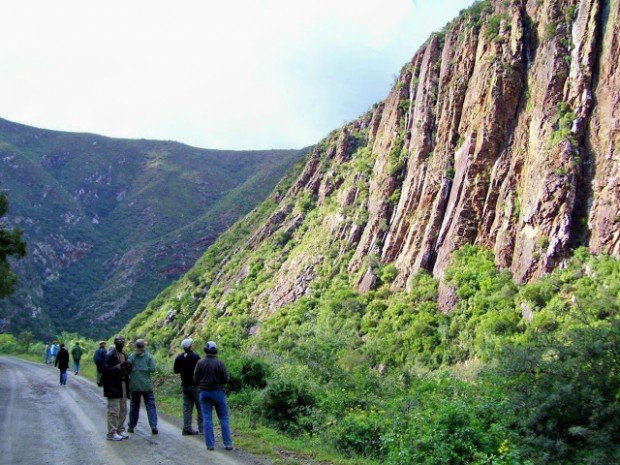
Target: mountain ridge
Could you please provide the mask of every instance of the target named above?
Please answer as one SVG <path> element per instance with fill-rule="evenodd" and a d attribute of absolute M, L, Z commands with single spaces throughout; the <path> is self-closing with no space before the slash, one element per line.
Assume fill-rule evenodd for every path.
<path fill-rule="evenodd" d="M 119 139 L 87 133 L 62 132 L 36 128 L 0 119 L 0 185 L 9 193 L 10 211 L 5 223 L 24 229 L 30 252 L 28 258 L 15 264 L 20 283 L 15 296 L 0 304 L 2 330 L 16 331 L 29 329 L 46 338 L 63 329 L 77 330 L 89 335 L 102 335 L 106 328 L 119 328 L 163 287 L 187 270 L 219 233 L 262 199 L 281 176 L 302 154 L 296 150 L 229 151 L 202 149 L 170 141 Z"/>

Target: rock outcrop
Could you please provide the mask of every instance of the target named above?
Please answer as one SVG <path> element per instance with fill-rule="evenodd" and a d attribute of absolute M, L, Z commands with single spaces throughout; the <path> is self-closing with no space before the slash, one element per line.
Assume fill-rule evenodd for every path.
<path fill-rule="evenodd" d="M 388 98 L 367 115 L 328 138 L 324 159 L 315 151 L 289 195 L 294 196 L 305 190 L 325 203 L 326 193 L 334 191 L 332 167 L 356 158 L 346 137 L 363 126 L 372 164 L 366 199 L 358 207 L 368 216 L 364 224 L 347 225 L 346 215 L 334 222 L 333 233 L 355 250 L 348 267 L 350 273 L 360 272 L 368 255 L 377 255 L 382 263 L 394 263 L 399 273 L 393 286 L 406 286 L 409 278 L 423 268 L 441 278 L 453 251 L 467 243 L 482 244 L 494 250 L 499 267 L 509 269 L 518 281 L 530 280 L 558 266 L 575 245 L 587 245 L 594 252 L 620 254 L 620 73 L 613 59 L 620 53 L 619 0 L 519 1 L 479 2 L 426 42 L 403 69 Z M 354 203 L 358 193 L 354 182 L 337 197 L 341 210 Z M 363 289 L 369 288 L 369 274 L 359 280 Z"/>

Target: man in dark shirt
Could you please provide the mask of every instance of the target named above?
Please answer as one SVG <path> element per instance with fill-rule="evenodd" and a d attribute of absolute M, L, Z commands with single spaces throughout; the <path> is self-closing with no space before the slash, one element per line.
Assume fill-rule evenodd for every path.
<path fill-rule="evenodd" d="M 194 379 L 199 385 L 199 398 L 204 420 L 204 432 L 205 442 L 208 450 L 214 450 L 215 443 L 212 418 L 212 410 L 214 406 L 220 422 L 222 433 L 222 437 L 226 450 L 232 450 L 233 446 L 229 423 L 229 415 L 226 396 L 224 389 L 224 385 L 228 382 L 230 378 L 225 364 L 217 358 L 218 349 L 214 341 L 210 341 L 205 344 L 204 348 L 206 356 L 196 364 L 194 375 Z"/>
<path fill-rule="evenodd" d="M 107 352 L 106 347 L 106 341 L 99 341 L 99 347 L 95 353 L 93 357 L 93 361 L 97 369 L 97 385 L 101 387 L 102 385 L 102 376 L 105 358 Z"/>
<path fill-rule="evenodd" d="M 55 366 L 59 368 L 60 372 L 60 385 L 66 385 L 67 379 L 67 372 L 69 365 L 69 352 L 65 347 L 65 343 L 62 343 L 56 357 L 55 362 Z"/>
<path fill-rule="evenodd" d="M 182 341 L 181 346 L 184 352 L 176 357 L 174 364 L 174 374 L 181 374 L 181 379 L 183 394 L 183 414 L 184 424 L 182 432 L 183 435 L 192 435 L 203 434 L 203 419 L 199 399 L 199 393 L 198 384 L 194 379 L 194 370 L 200 358 L 193 350 L 193 339 L 187 338 Z M 198 424 L 199 431 L 192 429 L 192 413 L 194 406 L 196 407 Z"/>

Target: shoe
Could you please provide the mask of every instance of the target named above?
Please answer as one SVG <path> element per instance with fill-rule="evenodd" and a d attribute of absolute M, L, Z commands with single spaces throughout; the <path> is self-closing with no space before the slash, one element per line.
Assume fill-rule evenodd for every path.
<path fill-rule="evenodd" d="M 207 450 L 212 451 L 216 450 L 213 448 L 215 447 L 208 447 Z"/>
<path fill-rule="evenodd" d="M 128 426 L 127 431 L 127 432 L 132 433 L 134 433 L 134 427 Z"/>
<path fill-rule="evenodd" d="M 196 430 L 183 430 L 182 433 L 182 435 L 197 435 L 202 434 L 202 433 Z"/>
<path fill-rule="evenodd" d="M 152 433 L 153 435 L 157 435 L 158 433 L 158 429 L 156 428 L 152 428 Z"/>
<path fill-rule="evenodd" d="M 107 440 L 118 441 L 122 441 L 123 437 L 118 434 L 114 434 L 111 436 L 108 435 L 106 438 Z"/>
<path fill-rule="evenodd" d="M 230 451 L 232 451 L 234 449 L 233 446 L 227 446 L 226 445 L 225 450 Z"/>
<path fill-rule="evenodd" d="M 129 436 L 126 431 L 125 433 L 124 431 L 120 433 L 118 433 L 120 437 L 121 436 L 124 439 L 128 439 L 129 437 Z"/>
<path fill-rule="evenodd" d="M 75 371 L 74 374 L 77 375 L 78 375 L 78 371 Z"/>

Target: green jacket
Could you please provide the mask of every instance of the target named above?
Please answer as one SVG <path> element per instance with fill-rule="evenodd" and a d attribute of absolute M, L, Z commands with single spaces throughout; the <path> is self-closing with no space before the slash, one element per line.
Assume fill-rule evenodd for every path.
<path fill-rule="evenodd" d="M 135 392 L 147 392 L 153 390 L 151 375 L 156 369 L 156 364 L 154 359 L 151 354 L 145 351 L 139 355 L 132 353 L 127 359 L 132 362 L 132 366 L 130 375 L 129 386 L 130 391 Z"/>
<path fill-rule="evenodd" d="M 71 354 L 74 360 L 79 361 L 81 358 L 84 352 L 80 345 L 76 345 L 72 348 L 71 353 Z"/>

